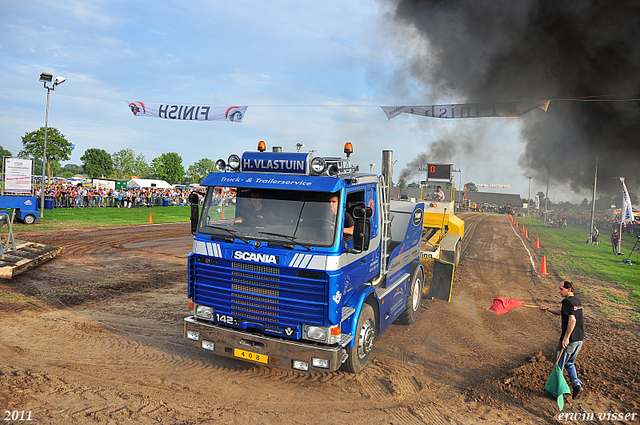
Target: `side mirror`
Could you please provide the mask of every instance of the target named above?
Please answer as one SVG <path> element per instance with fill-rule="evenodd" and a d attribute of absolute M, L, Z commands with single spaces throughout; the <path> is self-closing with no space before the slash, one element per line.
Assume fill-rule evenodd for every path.
<path fill-rule="evenodd" d="M 190 216 L 191 228 L 191 233 L 194 234 L 196 233 L 198 223 L 199 215 L 199 195 L 193 191 L 188 198 L 190 204 L 191 212 Z"/>
<path fill-rule="evenodd" d="M 359 219 L 370 218 L 373 216 L 373 208 L 362 205 L 357 205 L 359 206 L 354 207 L 352 211 L 354 220 L 355 219 Z"/>
<path fill-rule="evenodd" d="M 369 247 L 371 234 L 371 225 L 370 221 L 366 220 L 356 220 L 354 225 L 353 242 L 353 246 L 356 251 L 367 251 Z"/>

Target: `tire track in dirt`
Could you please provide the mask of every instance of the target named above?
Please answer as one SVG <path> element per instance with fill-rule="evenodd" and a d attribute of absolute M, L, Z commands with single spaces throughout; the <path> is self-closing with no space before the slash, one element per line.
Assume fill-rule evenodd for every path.
<path fill-rule="evenodd" d="M 7 350 L 0 350 L 1 363 L 13 365 L 0 368 L 0 401 L 7 399 L 18 409 L 33 409 L 39 423 L 280 423 L 342 423 L 343 416 L 353 423 L 441 424 L 448 423 L 540 423 L 553 416 L 554 403 L 533 393 L 534 404 L 544 408 L 532 409 L 522 390 L 512 392 L 502 384 L 507 370 L 527 363 L 526 355 L 557 336 L 554 328 L 545 333 L 531 311 L 521 309 L 498 318 L 487 310 L 494 295 L 555 298 L 546 281 L 527 272 L 520 242 L 507 229 L 504 216 L 472 213 L 468 215 L 461 265 L 456 271 L 452 303 L 423 301 L 419 320 L 411 326 L 393 325 L 377 339 L 370 363 L 358 376 L 342 372 L 310 374 L 282 371 L 222 357 L 216 357 L 183 342 L 182 327 L 185 277 L 178 277 L 175 267 L 187 268 L 174 259 L 166 261 L 153 245 L 171 244 L 188 230 L 188 225 L 169 231 L 160 227 L 153 229 L 83 231 L 74 237 L 70 232 L 59 239 L 77 253 L 78 261 L 65 254 L 63 264 L 48 263 L 30 274 L 41 285 L 39 291 L 53 295 L 74 276 L 64 270 L 69 264 L 83 266 L 83 273 L 99 260 L 103 270 L 122 269 L 139 281 L 145 269 L 155 270 L 157 283 L 119 292 L 110 298 L 93 298 L 68 308 L 31 302 L 21 293 L 16 300 L 0 296 L 0 313 L 18 326 L 21 334 L 6 324 L 0 338 Z M 629 373 L 614 378 L 603 372 L 598 395 L 605 393 L 608 382 L 629 386 Z M 75 251 L 83 239 L 95 239 L 86 251 Z M 5 286 L 10 291 L 19 292 L 24 283 L 15 281 Z M 72 281 L 89 287 L 93 281 L 81 275 Z M 594 362 L 607 355 L 606 347 L 593 354 Z M 619 363 L 632 363 L 633 353 L 624 353 Z M 585 362 L 590 358 L 587 346 L 582 362 L 591 369 L 599 366 Z M 611 347 L 603 329 L 601 343 Z M 510 397 L 496 398 L 501 394 L 514 394 Z M 130 243 L 135 253 L 126 247 Z"/>

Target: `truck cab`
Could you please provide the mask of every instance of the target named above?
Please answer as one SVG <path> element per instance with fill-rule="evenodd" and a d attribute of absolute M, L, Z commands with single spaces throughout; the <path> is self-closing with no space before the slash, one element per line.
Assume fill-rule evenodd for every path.
<path fill-rule="evenodd" d="M 192 202 L 193 251 L 188 258 L 189 279 L 188 294 L 192 315 L 184 320 L 184 337 L 196 346 L 218 355 L 300 372 L 328 372 L 342 368 L 350 372 L 358 372 L 366 366 L 376 337 L 398 318 L 407 324 L 416 319 L 423 289 L 423 270 L 419 259 L 424 203 L 402 204 L 392 215 L 384 178 L 358 171 L 358 167 L 350 165 L 349 150 L 344 148 L 348 158 L 314 157 L 310 154 L 275 152 L 247 152 L 218 161 L 219 172 L 209 174 L 202 183 L 207 190 L 201 213 L 196 202 Z M 224 214 L 224 204 L 236 205 Z"/>

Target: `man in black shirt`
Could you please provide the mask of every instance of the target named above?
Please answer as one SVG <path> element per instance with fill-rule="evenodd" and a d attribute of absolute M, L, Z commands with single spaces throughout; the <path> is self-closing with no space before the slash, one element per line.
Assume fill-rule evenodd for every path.
<path fill-rule="evenodd" d="M 264 229 L 267 224 L 273 220 L 273 213 L 267 211 L 264 206 L 262 194 L 256 190 L 251 193 L 250 204 L 244 200 L 242 216 L 237 217 L 231 221 L 231 224 L 236 224 L 240 223 L 244 226 L 252 228 Z"/>
<path fill-rule="evenodd" d="M 577 398 L 582 389 L 582 382 L 578 379 L 575 367 L 575 360 L 582 346 L 584 337 L 583 320 L 583 308 L 579 299 L 574 295 L 575 285 L 570 281 L 563 281 L 559 287 L 559 292 L 563 299 L 561 309 L 551 308 L 541 305 L 540 309 L 562 317 L 562 332 L 560 341 L 556 349 L 556 360 L 561 370 L 566 369 L 568 373 L 573 389 L 572 399 Z"/>
<path fill-rule="evenodd" d="M 355 222 L 351 215 L 347 212 L 345 212 L 345 216 L 343 233 L 346 235 L 353 236 L 354 226 Z M 331 211 L 334 216 L 337 215 L 338 211 L 339 200 L 337 195 L 332 195 L 330 198 Z"/>

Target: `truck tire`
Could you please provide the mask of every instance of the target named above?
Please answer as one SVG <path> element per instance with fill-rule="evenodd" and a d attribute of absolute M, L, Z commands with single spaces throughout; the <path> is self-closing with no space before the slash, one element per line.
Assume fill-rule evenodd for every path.
<path fill-rule="evenodd" d="M 413 323 L 417 320 L 423 293 L 424 279 L 424 274 L 422 266 L 418 262 L 418 265 L 414 267 L 409 284 L 409 287 L 407 292 L 406 309 L 398 318 L 398 323 L 407 325 Z"/>
<path fill-rule="evenodd" d="M 365 367 L 369 360 L 371 354 L 376 333 L 376 323 L 373 308 L 368 304 L 364 304 L 361 310 L 356 329 L 355 341 L 353 347 L 346 347 L 348 358 L 342 366 L 345 371 L 352 373 L 359 373 Z"/>
<path fill-rule="evenodd" d="M 30 214 L 28 214 L 23 218 L 23 222 L 26 224 L 33 224 L 35 221 L 36 220 L 34 215 Z"/>

